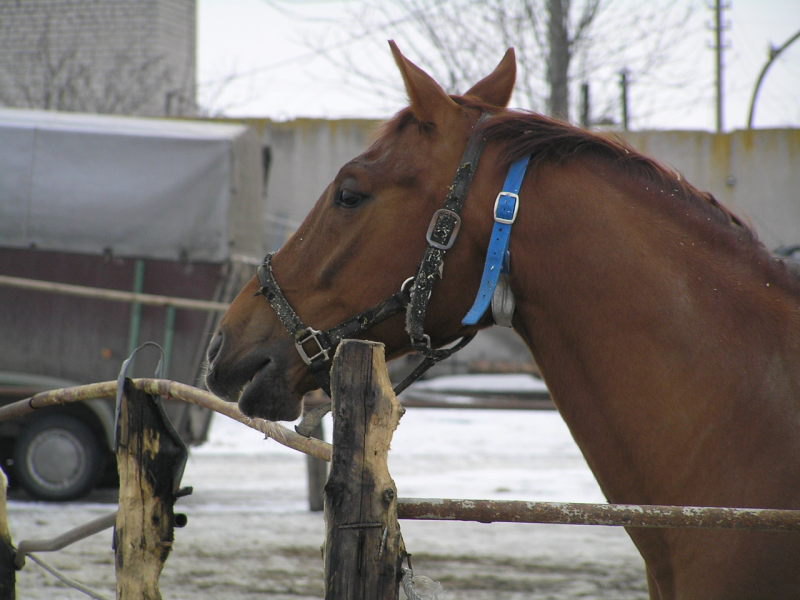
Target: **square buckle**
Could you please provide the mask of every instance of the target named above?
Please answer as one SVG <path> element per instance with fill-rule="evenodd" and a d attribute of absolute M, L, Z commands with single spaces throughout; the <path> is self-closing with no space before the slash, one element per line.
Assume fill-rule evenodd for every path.
<path fill-rule="evenodd" d="M 494 221 L 503 224 L 513 224 L 517 216 L 519 205 L 519 195 L 512 192 L 502 191 L 498 195 L 495 202 L 493 211 L 494 215 Z M 501 216 L 500 213 L 507 215 L 510 210 L 511 216 Z M 506 200 L 501 201 L 505 196 Z"/>
<path fill-rule="evenodd" d="M 461 221 L 459 214 L 449 209 L 443 208 L 436 210 L 430 222 L 426 235 L 426 240 L 430 246 L 442 250 L 449 250 L 454 244 L 460 229 Z M 447 238 L 442 242 L 434 240 L 433 236 L 437 231 L 441 231 L 438 226 L 440 218 L 447 216 L 454 220 L 453 228 L 448 234 Z"/>
<path fill-rule="evenodd" d="M 309 327 L 298 332 L 295 336 L 295 345 L 298 353 L 306 365 L 311 365 L 312 362 L 320 358 L 326 361 L 330 361 L 329 349 L 324 347 L 320 339 L 321 331 Z M 304 348 L 304 344 L 312 340 L 316 344 L 317 348 L 310 356 Z"/>

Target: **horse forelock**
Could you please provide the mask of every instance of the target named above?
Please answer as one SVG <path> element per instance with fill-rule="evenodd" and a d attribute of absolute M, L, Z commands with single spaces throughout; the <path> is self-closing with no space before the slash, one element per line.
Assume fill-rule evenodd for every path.
<path fill-rule="evenodd" d="M 406 107 L 398 112 L 390 119 L 383 124 L 379 129 L 374 143 L 379 144 L 393 139 L 410 126 L 416 126 L 421 134 L 430 134 L 437 128 L 434 123 L 420 121 L 414 114 L 410 107 Z M 477 114 L 496 111 L 498 107 L 494 107 L 472 96 L 462 96 L 452 95 L 451 98 L 455 103 L 465 108 L 475 110 Z"/>
<path fill-rule="evenodd" d="M 420 121 L 414 114 L 409 106 L 395 114 L 395 116 L 384 123 L 379 129 L 373 145 L 378 145 L 392 141 L 407 128 L 412 125 L 417 127 L 422 134 L 428 133 L 433 129 L 433 124 Z"/>
<path fill-rule="evenodd" d="M 412 186 L 417 180 L 416 175 L 408 171 L 407 166 L 419 160 L 413 160 L 422 156 L 418 141 L 440 142 L 450 146 L 454 133 L 446 127 L 452 127 L 452 122 L 446 125 L 422 121 L 416 116 L 410 107 L 405 107 L 378 128 L 371 144 L 364 154 L 354 160 L 370 164 L 372 168 L 385 169 L 383 175 L 391 174 L 397 182 L 404 186 Z M 472 123 L 477 122 L 480 113 L 489 111 L 492 107 L 473 97 L 450 96 L 455 103 L 474 113 Z M 470 131 L 466 131 L 454 134 L 468 137 Z M 468 117 L 462 122 L 466 125 L 471 121 Z M 430 162 L 422 160 L 426 165 Z"/>

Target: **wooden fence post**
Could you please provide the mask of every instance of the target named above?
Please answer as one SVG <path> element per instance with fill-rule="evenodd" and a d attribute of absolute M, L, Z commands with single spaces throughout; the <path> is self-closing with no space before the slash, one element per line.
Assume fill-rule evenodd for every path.
<path fill-rule="evenodd" d="M 340 344 L 333 362 L 331 382 L 334 426 L 331 471 L 325 490 L 325 515 L 327 532 L 325 550 L 326 600 L 397 600 L 405 550 L 397 517 L 397 490 L 388 470 L 387 460 L 390 441 L 404 410 L 395 396 L 386 370 L 383 345 L 378 343 L 347 340 Z"/>
<path fill-rule="evenodd" d="M 16 598 L 15 587 L 16 579 L 15 581 L 16 571 L 14 563 L 15 555 L 15 550 L 13 546 L 8 520 L 7 509 L 7 489 L 8 481 L 4 472 L 0 471 L 0 600 L 13 600 Z"/>
<path fill-rule="evenodd" d="M 157 582 L 174 540 L 175 515 L 173 508 L 188 453 L 185 446 L 166 419 L 163 410 L 154 397 L 134 387 L 130 379 L 125 379 L 117 428 L 117 460 L 120 479 L 119 507 L 114 536 L 114 542 L 118 600 L 161 600 Z"/>

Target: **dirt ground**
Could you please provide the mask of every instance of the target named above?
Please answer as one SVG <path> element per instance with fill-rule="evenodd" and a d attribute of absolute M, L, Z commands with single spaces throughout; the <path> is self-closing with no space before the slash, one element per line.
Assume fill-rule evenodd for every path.
<path fill-rule="evenodd" d="M 226 424 L 209 446 L 192 453 L 183 482 L 194 487 L 194 495 L 179 500 L 175 509 L 188 515 L 188 526 L 176 530 L 176 541 L 161 578 L 161 592 L 164 600 L 227 599 L 317 600 L 324 597 L 321 550 L 324 536 L 323 514 L 307 512 L 306 505 L 305 458 L 285 451 L 253 452 L 238 439 L 242 431 Z M 438 600 L 606 599 L 613 600 L 644 600 L 647 596 L 641 559 L 622 528 L 555 525 L 402 521 L 402 531 L 416 573 L 437 580 L 444 588 Z M 405 457 L 392 471 L 401 496 L 449 496 L 442 491 L 452 490 L 451 497 L 508 497 L 527 500 L 532 495 L 525 486 L 541 486 L 544 480 L 499 487 L 493 478 L 521 481 L 515 470 L 504 474 L 503 457 L 483 449 L 482 440 L 467 440 L 482 457 L 462 473 L 458 467 L 464 460 L 443 456 L 441 465 L 426 464 L 429 475 L 419 476 L 420 466 L 431 459 L 421 439 L 397 440 L 397 445 Z M 115 492 L 107 490 L 96 493 L 86 501 L 59 505 L 26 501 L 13 493 L 8 509 L 14 540 L 55 536 L 74 526 L 115 510 Z M 110 599 L 115 597 L 113 552 L 110 529 L 60 551 L 38 555 L 63 573 Z M 71 589 L 30 561 L 17 577 L 18 598 L 34 600 L 82 599 L 88 596 Z M 574 452 L 564 444 L 545 464 L 573 482 L 578 477 L 570 468 Z M 461 494 L 469 477 L 471 496 Z M 464 426 L 463 419 L 438 429 Z M 536 469 L 523 460 L 522 469 Z M 253 438 L 260 449 L 265 442 Z"/>

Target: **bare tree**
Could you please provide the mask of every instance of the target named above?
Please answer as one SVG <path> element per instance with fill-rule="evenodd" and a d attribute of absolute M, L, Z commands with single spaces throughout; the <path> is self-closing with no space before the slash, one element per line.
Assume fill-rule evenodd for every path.
<path fill-rule="evenodd" d="M 665 0 L 637 3 L 614 0 L 418 0 L 361 0 L 348 20 L 348 29 L 332 28 L 339 36 L 317 41 L 317 51 L 324 52 L 326 46 L 345 46 L 344 50 L 327 55 L 348 74 L 348 83 L 355 88 L 390 94 L 398 93 L 394 79 L 386 77 L 371 65 L 361 43 L 359 55 L 348 53 L 346 41 L 370 39 L 376 44 L 384 44 L 387 37 L 397 38 L 410 56 L 424 57 L 426 66 L 433 71 L 449 92 L 461 92 L 493 68 L 505 48 L 513 46 L 517 50 L 518 80 L 514 103 L 566 119 L 575 112 L 572 88 L 584 81 L 591 81 L 599 112 L 607 117 L 612 107 L 618 105 L 617 78 L 620 70 L 626 69 L 634 84 L 647 86 L 649 81 L 665 84 L 659 69 L 675 60 L 695 7 L 693 1 L 680 3 Z"/>
<path fill-rule="evenodd" d="M 564 119 L 569 119 L 569 68 L 575 46 L 581 42 L 585 33 L 594 21 L 600 6 L 600 0 L 586 0 L 581 8 L 580 17 L 572 32 L 569 21 L 571 0 L 546 0 L 548 43 L 547 47 L 548 57 L 546 63 L 546 78 L 549 85 L 549 94 L 547 110 L 550 115 Z"/>

